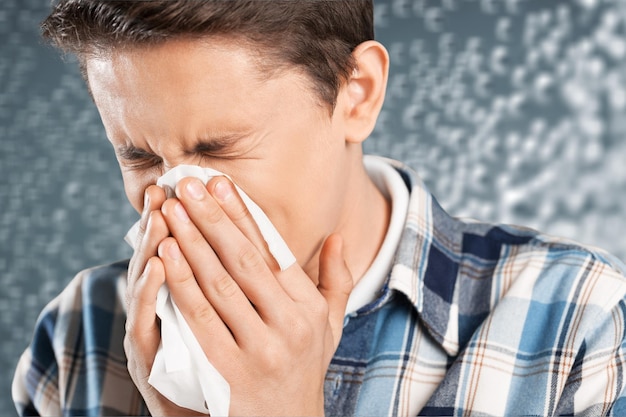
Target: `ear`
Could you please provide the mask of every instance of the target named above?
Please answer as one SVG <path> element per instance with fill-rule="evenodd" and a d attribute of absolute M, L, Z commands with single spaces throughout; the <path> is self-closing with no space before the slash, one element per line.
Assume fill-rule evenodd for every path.
<path fill-rule="evenodd" d="M 370 135 L 373 130 L 384 101 L 389 69 L 389 56 L 384 46 L 377 41 L 367 41 L 356 47 L 352 54 L 355 60 L 356 68 L 340 92 L 341 98 L 337 103 L 344 117 L 346 132 L 346 143 L 361 143 Z"/>

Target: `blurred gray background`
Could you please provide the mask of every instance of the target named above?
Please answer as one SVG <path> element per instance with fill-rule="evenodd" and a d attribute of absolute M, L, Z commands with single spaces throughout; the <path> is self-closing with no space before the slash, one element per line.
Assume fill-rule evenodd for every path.
<path fill-rule="evenodd" d="M 387 100 L 375 132 L 366 144 L 367 151 L 403 160 L 416 169 L 445 208 L 453 214 L 493 221 L 522 224 L 603 248 L 626 260 L 626 0 L 376 0 L 377 36 L 389 49 L 392 61 Z M 118 169 L 94 106 L 88 96 L 73 59 L 62 60 L 56 52 L 39 41 L 38 23 L 47 15 L 48 0 L 1 0 L 0 18 L 0 415 L 15 415 L 10 398 L 10 382 L 19 353 L 27 346 L 38 313 L 80 269 L 128 257 L 132 254 L 121 238 L 137 217 L 125 199 Z"/>

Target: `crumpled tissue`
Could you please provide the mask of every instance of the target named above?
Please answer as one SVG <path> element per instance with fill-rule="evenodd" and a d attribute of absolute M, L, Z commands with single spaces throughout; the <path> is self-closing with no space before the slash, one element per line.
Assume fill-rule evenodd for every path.
<path fill-rule="evenodd" d="M 158 291 L 156 312 L 161 321 L 161 340 L 148 381 L 156 389 L 167 398 L 179 406 L 214 416 L 228 415 L 230 403 L 230 388 L 228 383 L 209 361 L 165 285 Z M 236 189 L 249 210 L 268 246 L 269 250 L 283 271 L 297 261 L 278 232 L 264 213 L 236 184 Z M 172 197 L 177 183 L 184 177 L 197 177 L 205 184 L 213 177 L 226 175 L 214 169 L 190 165 L 178 165 L 158 179 L 157 185 L 164 188 L 168 197 Z M 127 233 L 125 240 L 134 247 L 139 228 L 139 221 Z"/>

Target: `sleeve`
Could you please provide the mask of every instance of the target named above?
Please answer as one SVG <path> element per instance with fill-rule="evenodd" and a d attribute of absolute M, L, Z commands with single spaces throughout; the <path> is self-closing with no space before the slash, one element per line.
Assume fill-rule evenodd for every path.
<path fill-rule="evenodd" d="M 626 416 L 626 384 L 624 372 L 624 356 L 626 353 L 626 337 L 623 336 L 620 342 L 619 350 L 615 355 L 619 360 L 621 375 L 617 389 L 618 389 L 617 396 L 610 409 L 609 415 L 617 417 L 620 416 Z M 625 306 L 626 302 L 622 302 L 622 313 L 626 310 Z M 623 333 L 626 333 L 626 326 L 622 326 Z"/>
<path fill-rule="evenodd" d="M 583 340 L 573 361 L 556 414 L 591 415 L 611 415 L 622 416 L 626 415 L 626 302 L 624 295 L 625 278 L 614 271 L 607 271 L 601 276 L 602 281 L 613 281 L 620 284 L 613 287 L 613 293 L 609 293 L 608 288 L 598 283 L 598 287 L 602 289 L 605 297 L 610 300 L 599 313 L 593 314 L 594 318 L 588 327 Z"/>

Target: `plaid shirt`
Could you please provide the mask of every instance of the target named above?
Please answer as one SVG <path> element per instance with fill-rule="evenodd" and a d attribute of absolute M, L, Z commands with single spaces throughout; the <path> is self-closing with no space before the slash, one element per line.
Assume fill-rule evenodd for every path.
<path fill-rule="evenodd" d="M 553 414 L 626 415 L 625 372 L 626 266 L 605 253 L 526 229 L 455 219 L 445 213 L 413 172 L 393 161 L 412 193 L 404 232 L 389 278 L 377 300 L 345 318 L 344 335 L 327 373 L 325 389 L 326 415 L 549 415 Z M 108 414 L 136 415 L 148 413 L 144 403 L 128 375 L 123 347 L 125 315 L 123 301 L 127 261 L 82 272 L 41 314 L 31 346 L 24 353 L 16 371 L 13 394 L 19 414 L 87 415 Z"/>

